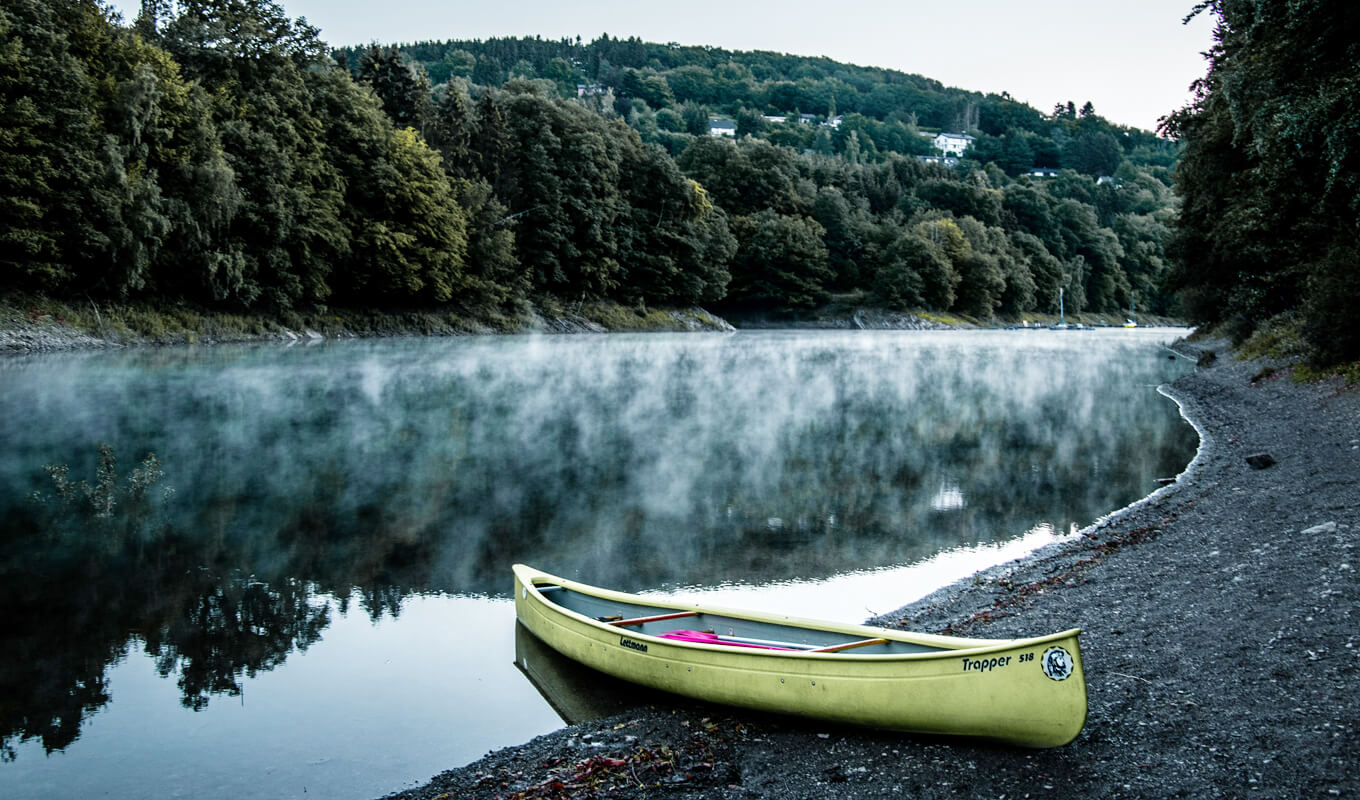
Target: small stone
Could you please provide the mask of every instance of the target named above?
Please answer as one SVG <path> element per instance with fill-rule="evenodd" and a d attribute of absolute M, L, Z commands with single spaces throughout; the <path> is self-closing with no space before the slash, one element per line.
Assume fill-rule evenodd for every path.
<path fill-rule="evenodd" d="M 1276 462 L 1272 455 L 1263 452 L 1250 455 L 1246 457 L 1246 461 L 1253 469 L 1262 470 L 1273 466 Z"/>

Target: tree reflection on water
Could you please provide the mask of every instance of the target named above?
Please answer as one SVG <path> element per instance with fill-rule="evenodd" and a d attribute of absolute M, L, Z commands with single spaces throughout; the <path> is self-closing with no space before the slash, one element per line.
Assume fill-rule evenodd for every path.
<path fill-rule="evenodd" d="M 510 563 L 523 560 L 585 581 L 627 590 L 823 578 L 853 570 L 912 563 L 948 548 L 1016 537 L 1042 523 L 1064 532 L 1150 492 L 1157 478 L 1177 474 L 1193 453 L 1193 433 L 1152 387 L 1176 374 L 1148 332 L 1133 334 L 909 334 L 888 332 L 470 339 L 339 343 L 311 349 L 221 348 L 46 357 L 5 362 L 0 419 L 8 456 L 0 465 L 0 602 L 0 734 L 10 760 L 19 741 L 37 738 L 50 753 L 74 742 L 86 717 L 110 701 L 104 673 L 133 647 L 144 648 L 190 710 L 242 691 L 243 681 L 312 646 L 353 598 L 372 619 L 396 614 L 412 594 L 501 595 L 508 589 Z M 115 453 L 143 459 L 120 473 Z"/>

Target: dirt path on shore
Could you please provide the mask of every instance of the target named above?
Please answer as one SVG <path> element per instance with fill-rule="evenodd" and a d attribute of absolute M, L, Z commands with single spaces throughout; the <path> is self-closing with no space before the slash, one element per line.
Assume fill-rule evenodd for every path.
<path fill-rule="evenodd" d="M 1027 636 L 1080 626 L 1090 708 L 1085 731 L 1065 748 L 1037 751 L 842 728 L 676 701 L 570 727 L 438 776 L 430 783 L 394 798 L 587 797 L 750 798 L 1122 797 L 1279 798 L 1351 796 L 1360 791 L 1360 614 L 1360 551 L 1360 392 L 1333 384 L 1295 385 L 1284 371 L 1256 381 L 1262 365 L 1234 361 L 1220 354 L 1215 364 L 1177 381 L 1167 390 L 1204 437 L 1199 457 L 1175 484 L 1067 542 L 981 574 L 876 621 L 917 630 L 995 637 Z"/>

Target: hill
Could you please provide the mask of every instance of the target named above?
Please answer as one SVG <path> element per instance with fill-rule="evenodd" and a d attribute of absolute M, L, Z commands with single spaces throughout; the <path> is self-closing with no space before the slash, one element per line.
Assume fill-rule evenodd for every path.
<path fill-rule="evenodd" d="M 996 163 L 1013 176 L 1035 167 L 1070 168 L 1096 176 L 1111 175 L 1124 158 L 1138 166 L 1173 166 L 1176 144 L 1149 131 L 1108 123 L 1086 102 L 1079 110 L 1071 101 L 1046 114 L 1007 96 L 946 87 L 937 80 L 894 70 L 840 63 L 827 58 L 619 39 L 605 34 L 590 42 L 531 38 L 431 41 L 397 45 L 405 64 L 422 71 L 436 92 L 451 82 L 462 81 L 481 86 L 499 86 L 511 79 L 550 80 L 562 97 L 592 96 L 627 119 L 646 136 L 675 145 L 664 133 L 707 134 L 709 114 L 737 122 L 737 136 L 749 133 L 778 143 L 844 155 L 854 133 L 861 151 L 934 156 L 936 148 L 920 133 L 965 132 L 975 135 L 974 158 Z M 370 48 L 341 48 L 335 55 L 342 63 L 354 64 L 373 55 Z M 782 120 L 798 121 L 806 115 L 813 124 L 837 121 L 831 132 L 819 131 L 815 125 L 783 126 Z"/>
<path fill-rule="evenodd" d="M 1166 313 L 1171 307 L 1165 244 L 1177 214 L 1169 180 L 1176 146 L 1152 134 L 1111 125 L 1091 108 L 1064 104 L 1048 115 L 1006 98 L 950 89 L 926 78 L 808 58 L 602 38 L 590 43 L 528 39 L 432 43 L 332 51 L 310 26 L 270 0 L 200 0 L 147 4 L 131 24 L 112 18 L 96 0 L 13 0 L 0 14 L 0 62 L 6 134 L 0 142 L 0 288 L 60 298 L 181 303 L 220 311 L 281 314 L 327 309 L 445 309 L 492 318 L 533 306 L 572 309 L 599 299 L 635 307 L 707 305 L 721 311 L 794 312 L 818 306 L 836 292 L 887 309 L 953 312 L 983 319 L 1037 312 Z"/>

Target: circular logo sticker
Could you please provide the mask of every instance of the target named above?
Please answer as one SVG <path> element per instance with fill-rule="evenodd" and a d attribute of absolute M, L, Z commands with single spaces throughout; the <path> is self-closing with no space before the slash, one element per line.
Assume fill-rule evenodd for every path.
<path fill-rule="evenodd" d="M 1074 670 L 1075 664 L 1071 654 L 1061 647 L 1052 647 L 1042 655 L 1041 665 L 1044 672 L 1051 680 L 1062 681 L 1070 677 Z"/>

